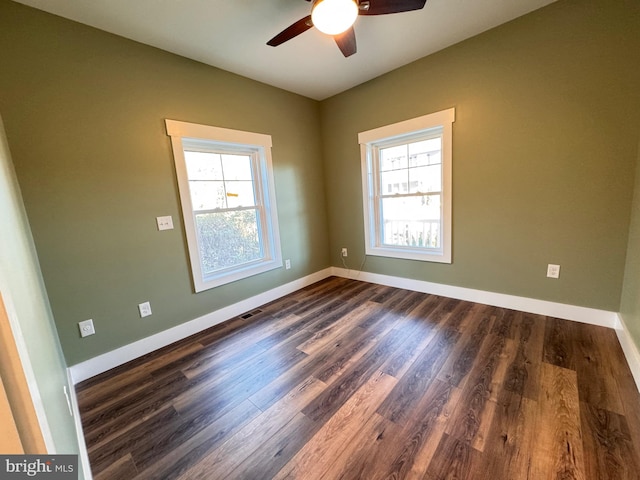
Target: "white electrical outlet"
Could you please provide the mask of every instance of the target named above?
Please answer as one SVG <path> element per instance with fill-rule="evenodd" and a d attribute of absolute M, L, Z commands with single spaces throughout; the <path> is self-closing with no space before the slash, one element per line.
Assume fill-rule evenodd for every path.
<path fill-rule="evenodd" d="M 347 257 L 348 255 L 348 251 L 346 247 L 344 247 L 341 249 L 341 253 L 342 257 Z"/>
<path fill-rule="evenodd" d="M 84 337 L 89 336 L 95 334 L 95 330 L 92 318 L 78 323 L 79 328 L 81 337 Z"/>
<path fill-rule="evenodd" d="M 163 216 L 161 217 L 156 217 L 158 231 L 166 230 L 169 230 L 174 228 L 171 216 Z"/>
<path fill-rule="evenodd" d="M 547 273 L 547 277 L 550 278 L 559 278 L 560 270 L 560 265 L 548 264 Z"/>
<path fill-rule="evenodd" d="M 285 262 L 285 269 L 290 269 L 291 267 L 291 263 L 290 259 L 286 259 Z"/>
<path fill-rule="evenodd" d="M 142 318 L 152 315 L 151 307 L 150 306 L 150 302 L 147 301 L 138 305 L 140 316 Z"/>

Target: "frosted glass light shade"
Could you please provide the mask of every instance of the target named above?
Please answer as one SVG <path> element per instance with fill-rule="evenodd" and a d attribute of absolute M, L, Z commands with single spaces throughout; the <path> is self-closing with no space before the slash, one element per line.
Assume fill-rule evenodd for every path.
<path fill-rule="evenodd" d="M 331 35 L 336 35 L 342 33 L 352 26 L 356 19 L 358 14 L 358 6 L 354 0 L 320 0 L 314 6 L 312 12 L 312 21 L 314 26 L 323 33 Z"/>

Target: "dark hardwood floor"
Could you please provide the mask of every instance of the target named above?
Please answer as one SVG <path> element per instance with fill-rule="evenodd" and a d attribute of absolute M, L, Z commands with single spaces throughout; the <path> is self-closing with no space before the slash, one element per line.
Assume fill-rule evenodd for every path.
<path fill-rule="evenodd" d="M 88 380 L 76 387 L 94 479 L 407 479 L 487 479 L 491 480 L 544 479 L 640 479 L 640 398 L 614 330 L 340 278 L 329 278 L 218 326 Z"/>

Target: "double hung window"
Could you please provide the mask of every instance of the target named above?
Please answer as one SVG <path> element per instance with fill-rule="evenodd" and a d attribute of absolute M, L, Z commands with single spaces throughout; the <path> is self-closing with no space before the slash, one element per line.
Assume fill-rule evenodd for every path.
<path fill-rule="evenodd" d="M 167 120 L 167 133 L 171 135 L 195 290 L 200 291 L 273 269 L 282 266 L 270 154 L 271 136 Z"/>
<path fill-rule="evenodd" d="M 372 255 L 446 263 L 451 263 L 451 140 L 454 109 L 444 111 L 360 133 L 358 141 L 361 145 L 364 198 L 366 253 Z"/>

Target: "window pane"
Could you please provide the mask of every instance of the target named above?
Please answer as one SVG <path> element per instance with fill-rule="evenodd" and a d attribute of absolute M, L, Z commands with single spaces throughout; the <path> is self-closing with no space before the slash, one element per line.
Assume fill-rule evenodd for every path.
<path fill-rule="evenodd" d="M 222 154 L 207 152 L 185 151 L 193 208 L 197 210 L 223 208 L 251 207 L 256 205 L 252 177 L 251 155 Z M 219 181 L 205 181 L 207 180 L 221 180 Z"/>
<path fill-rule="evenodd" d="M 382 172 L 381 173 L 381 192 L 383 195 L 408 193 L 408 170 L 406 169 Z"/>
<path fill-rule="evenodd" d="M 189 181 L 189 187 L 191 196 L 192 206 L 194 210 L 207 210 L 219 208 L 227 208 L 224 186 L 224 182 L 220 181 Z"/>
<path fill-rule="evenodd" d="M 440 248 L 440 230 L 441 216 L 440 195 L 424 195 L 423 196 L 392 198 L 382 198 L 382 243 L 386 245 Z"/>
<path fill-rule="evenodd" d="M 257 210 L 248 210 L 237 212 L 226 212 L 199 214 L 195 215 L 203 275 L 207 275 L 223 269 L 244 264 L 253 261 L 261 259 L 263 255 L 259 240 L 258 215 Z"/>
<path fill-rule="evenodd" d="M 396 147 L 382 148 L 379 150 L 380 160 L 380 167 L 381 171 L 394 170 L 394 169 L 407 168 L 407 150 L 406 145 L 394 146 Z"/>
<path fill-rule="evenodd" d="M 441 164 L 428 166 L 412 168 L 409 171 L 410 187 L 411 185 L 410 193 L 414 193 L 437 192 L 441 191 Z"/>
<path fill-rule="evenodd" d="M 255 206 L 255 202 L 253 184 L 251 181 L 225 181 L 228 208 L 245 207 Z"/>
<path fill-rule="evenodd" d="M 188 180 L 223 180 L 221 159 L 219 154 L 208 152 L 186 151 L 185 149 L 184 153 L 187 171 Z"/>
<path fill-rule="evenodd" d="M 409 166 L 421 166 L 437 164 L 441 163 L 441 137 L 430 139 L 409 144 Z"/>
<path fill-rule="evenodd" d="M 252 179 L 251 157 L 247 155 L 225 154 L 221 155 L 222 165 L 225 180 L 247 180 L 251 181 Z"/>

